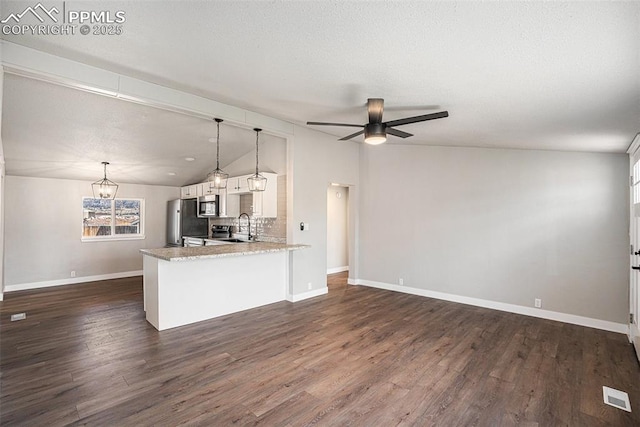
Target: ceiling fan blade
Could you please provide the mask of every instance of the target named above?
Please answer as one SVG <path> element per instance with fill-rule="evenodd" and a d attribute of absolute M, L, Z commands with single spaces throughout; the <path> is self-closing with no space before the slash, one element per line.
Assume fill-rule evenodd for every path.
<path fill-rule="evenodd" d="M 338 126 L 357 127 L 364 127 L 364 125 L 353 124 L 337 123 L 317 122 L 307 122 L 307 125 L 314 125 L 333 126 Z"/>
<path fill-rule="evenodd" d="M 383 114 L 384 104 L 384 100 L 380 98 L 369 98 L 367 103 L 367 107 L 369 119 L 369 123 L 381 123 Z"/>
<path fill-rule="evenodd" d="M 387 127 L 386 129 L 386 133 L 389 134 L 402 138 L 405 138 L 413 136 L 413 134 L 412 134 L 395 129 Z"/>
<path fill-rule="evenodd" d="M 443 111 L 441 112 L 424 115 L 395 120 L 384 123 L 388 127 L 392 127 L 414 123 L 419 122 L 435 119 L 443 118 L 448 117 L 448 111 Z"/>
<path fill-rule="evenodd" d="M 362 130 L 355 133 L 339 139 L 339 140 L 344 141 L 348 140 L 352 138 L 360 135 L 364 133 L 364 130 Z"/>

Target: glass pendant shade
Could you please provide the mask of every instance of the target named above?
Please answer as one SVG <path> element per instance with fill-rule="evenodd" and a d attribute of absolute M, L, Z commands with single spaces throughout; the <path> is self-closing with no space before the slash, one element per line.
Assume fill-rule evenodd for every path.
<path fill-rule="evenodd" d="M 114 199 L 116 195 L 118 189 L 118 185 L 112 181 L 107 178 L 106 172 L 106 168 L 109 162 L 101 162 L 104 166 L 104 178 L 100 180 L 93 183 L 92 186 L 93 198 L 110 199 Z"/>
<path fill-rule="evenodd" d="M 267 183 L 267 179 L 259 173 L 259 163 L 258 165 L 259 157 L 258 151 L 259 145 L 259 133 L 262 129 L 256 128 L 253 130 L 256 131 L 256 168 L 255 173 L 247 179 L 248 183 L 249 190 L 252 192 L 256 192 L 265 191 Z"/>
<path fill-rule="evenodd" d="M 220 169 L 216 169 L 208 175 L 208 181 L 213 188 L 220 189 L 226 189 L 227 185 L 229 174 L 225 173 Z"/>
<path fill-rule="evenodd" d="M 247 179 L 250 192 L 265 191 L 267 182 L 267 180 L 265 177 L 258 173 L 256 173 Z"/>
<path fill-rule="evenodd" d="M 219 150 L 220 128 L 220 123 L 224 120 L 217 118 L 214 119 L 217 123 L 216 154 L 216 169 L 209 174 L 208 173 L 207 179 L 210 184 L 213 188 L 220 189 L 226 189 L 229 175 L 223 171 L 219 167 Z"/>

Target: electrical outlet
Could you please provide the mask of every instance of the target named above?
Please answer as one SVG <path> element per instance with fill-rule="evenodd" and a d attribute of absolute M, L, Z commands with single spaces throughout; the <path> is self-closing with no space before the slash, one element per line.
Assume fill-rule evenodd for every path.
<path fill-rule="evenodd" d="M 72 272 L 71 270 L 70 276 L 71 278 L 75 278 L 76 276 L 76 272 L 74 269 Z"/>
<path fill-rule="evenodd" d="M 537 298 L 534 300 L 534 304 L 536 308 L 541 308 L 541 299 Z"/>
<path fill-rule="evenodd" d="M 11 315 L 11 321 L 15 321 L 22 320 L 26 319 L 26 313 L 17 313 L 19 314 L 15 314 Z"/>
<path fill-rule="evenodd" d="M 312 290 L 312 283 L 310 282 L 308 282 L 308 290 Z"/>
<path fill-rule="evenodd" d="M 398 281 L 399 285 L 404 285 L 404 280 L 403 278 L 399 278 Z"/>

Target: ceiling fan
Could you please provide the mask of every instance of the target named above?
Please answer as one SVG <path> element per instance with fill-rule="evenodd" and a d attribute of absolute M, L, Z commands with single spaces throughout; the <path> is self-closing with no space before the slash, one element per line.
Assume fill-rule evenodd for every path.
<path fill-rule="evenodd" d="M 448 117 L 448 111 L 444 111 L 435 113 L 382 122 L 384 99 L 378 98 L 369 98 L 367 102 L 367 109 L 369 118 L 369 122 L 363 125 L 355 124 L 316 122 L 307 122 L 307 125 L 338 126 L 355 127 L 359 127 L 364 129 L 350 135 L 340 138 L 340 140 L 349 140 L 364 133 L 365 136 L 365 142 L 373 145 L 377 145 L 385 142 L 388 134 L 402 138 L 412 137 L 412 134 L 395 129 L 393 127 L 419 122 Z"/>

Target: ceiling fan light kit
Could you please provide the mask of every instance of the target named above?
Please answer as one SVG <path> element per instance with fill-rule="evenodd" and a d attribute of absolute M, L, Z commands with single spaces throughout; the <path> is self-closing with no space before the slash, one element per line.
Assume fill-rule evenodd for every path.
<path fill-rule="evenodd" d="M 263 130 L 259 128 L 253 128 L 256 133 L 256 165 L 255 174 L 247 179 L 248 183 L 249 190 L 252 192 L 258 192 L 265 191 L 267 182 L 267 180 L 264 176 L 259 173 L 259 168 L 258 164 L 259 158 L 258 150 L 259 146 L 259 133 Z"/>
<path fill-rule="evenodd" d="M 219 167 L 219 150 L 220 128 L 220 124 L 223 120 L 218 118 L 214 118 L 217 124 L 216 152 L 216 169 L 209 174 L 207 178 L 208 181 L 213 188 L 220 189 L 224 189 L 227 187 L 227 183 L 229 175 L 221 170 Z"/>
<path fill-rule="evenodd" d="M 373 145 L 378 145 L 386 142 L 387 138 L 386 139 L 385 125 L 381 123 L 370 123 L 365 125 L 364 136 L 364 142 Z"/>
<path fill-rule="evenodd" d="M 339 139 L 340 140 L 349 140 L 357 136 L 364 134 L 364 142 L 372 145 L 378 145 L 384 143 L 387 139 L 387 134 L 402 138 L 406 138 L 414 135 L 394 128 L 394 127 L 430 120 L 448 117 L 448 112 L 446 111 L 384 122 L 382 122 L 382 118 L 384 106 L 384 100 L 381 98 L 369 98 L 367 102 L 367 109 L 369 118 L 369 122 L 363 125 L 342 123 L 316 122 L 307 122 L 307 125 L 334 126 L 357 127 L 364 129 Z"/>
<path fill-rule="evenodd" d="M 106 168 L 109 162 L 101 162 L 104 168 L 104 178 L 93 183 L 92 186 L 93 198 L 110 199 L 115 199 L 118 188 L 119 185 L 108 179 L 107 180 Z"/>

